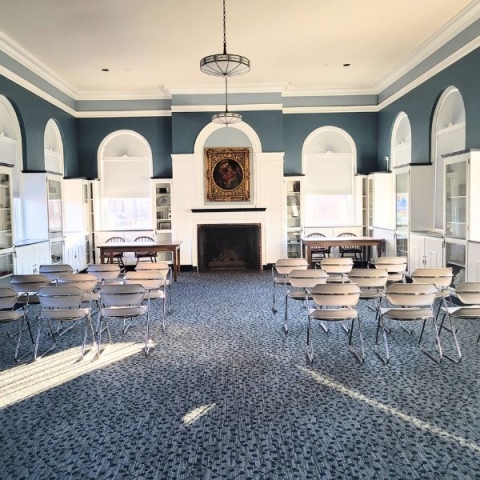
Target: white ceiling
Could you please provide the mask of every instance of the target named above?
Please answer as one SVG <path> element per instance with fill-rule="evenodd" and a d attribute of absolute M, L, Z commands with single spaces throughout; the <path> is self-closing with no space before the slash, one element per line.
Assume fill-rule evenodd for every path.
<path fill-rule="evenodd" d="M 479 0 L 227 0 L 227 52 L 247 56 L 251 61 L 251 71 L 244 76 L 229 80 L 229 91 L 263 91 L 377 93 L 413 66 L 478 18 Z M 222 0 L 0 0 L 0 28 L 17 49 L 33 56 L 31 60 L 63 82 L 64 89 L 78 98 L 115 96 L 159 95 L 165 92 L 222 91 L 224 87 L 221 79 L 201 74 L 198 61 L 204 56 L 223 52 Z"/>

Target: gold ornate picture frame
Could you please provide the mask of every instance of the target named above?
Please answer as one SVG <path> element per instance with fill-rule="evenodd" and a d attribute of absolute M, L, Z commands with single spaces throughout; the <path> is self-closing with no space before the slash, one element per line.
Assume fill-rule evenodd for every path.
<path fill-rule="evenodd" d="M 238 147 L 240 148 L 205 148 L 205 155 L 206 197 L 206 201 L 215 202 L 241 202 L 250 200 L 250 148 Z"/>

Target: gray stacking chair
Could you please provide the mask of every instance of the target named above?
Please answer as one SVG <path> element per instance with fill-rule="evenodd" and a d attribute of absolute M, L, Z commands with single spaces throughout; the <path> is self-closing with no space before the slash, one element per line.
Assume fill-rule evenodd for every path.
<path fill-rule="evenodd" d="M 161 309 L 162 313 L 161 317 L 162 326 L 162 330 L 165 331 L 166 323 L 166 276 L 157 270 L 148 270 L 130 271 L 126 272 L 124 279 L 124 284 L 138 284 L 143 286 L 146 291 L 146 297 L 149 303 L 149 308 L 150 316 L 151 318 L 152 306 L 154 300 L 161 301 Z"/>
<path fill-rule="evenodd" d="M 480 320 L 480 282 L 464 282 L 457 286 L 453 295 L 459 302 L 453 303 L 445 299 L 445 305 L 441 307 L 443 317 L 439 329 L 439 336 L 444 329 L 451 333 L 454 341 L 457 354 L 456 359 L 444 353 L 445 358 L 457 363 L 461 361 L 462 355 L 456 334 L 458 328 L 459 320 Z M 448 328 L 445 324 L 445 319 L 448 319 L 449 324 Z M 480 342 L 480 334 L 477 338 L 476 343 Z"/>
<path fill-rule="evenodd" d="M 350 257 L 328 257 L 323 259 L 319 262 L 321 267 L 328 275 L 327 282 L 343 282 L 348 281 L 348 275 L 353 267 L 353 259 Z"/>
<path fill-rule="evenodd" d="M 272 267 L 273 293 L 273 300 L 272 311 L 275 315 L 278 311 L 277 307 L 276 296 L 277 285 L 289 286 L 288 277 L 291 271 L 301 269 L 306 270 L 308 267 L 308 263 L 306 259 L 302 258 L 284 258 L 276 261 L 276 262 Z"/>
<path fill-rule="evenodd" d="M 388 274 L 388 278 L 387 285 L 397 282 L 401 282 L 405 283 L 405 278 L 407 274 L 407 257 L 399 256 L 392 256 L 388 257 L 379 257 L 375 260 L 374 265 L 377 269 L 387 270 Z"/>
<path fill-rule="evenodd" d="M 171 293 L 172 281 L 172 270 L 170 265 L 166 262 L 161 261 L 159 262 L 140 262 L 135 266 L 135 271 L 140 271 L 149 270 L 158 271 L 165 277 L 167 290 L 166 291 L 166 300 L 170 310 L 172 306 L 172 297 Z"/>
<path fill-rule="evenodd" d="M 18 294 L 13 288 L 5 287 L 0 289 L 0 324 L 14 324 L 19 323 L 20 325 L 16 333 L 18 336 L 14 357 L 15 361 L 20 361 L 25 356 L 34 350 L 31 350 L 21 357 L 18 356 L 23 330 L 28 329 L 33 348 L 34 340 L 29 319 L 27 318 L 25 309 L 15 310 L 15 305 L 17 304 Z M 11 334 L 7 335 L 12 338 Z"/>
<path fill-rule="evenodd" d="M 362 364 L 365 357 L 362 330 L 362 325 L 356 307 L 360 297 L 360 289 L 358 285 L 350 283 L 327 283 L 325 284 L 317 284 L 311 291 L 314 307 L 308 309 L 307 338 L 307 352 L 310 362 L 313 362 L 312 322 L 315 321 L 331 323 L 343 323 L 350 321 L 348 346 L 350 350 Z M 357 320 L 359 333 L 360 351 L 357 351 L 353 346 L 353 333 L 355 320 Z"/>
<path fill-rule="evenodd" d="M 388 274 L 387 270 L 363 268 L 354 268 L 348 275 L 349 282 L 357 284 L 360 288 L 360 301 L 364 300 L 366 304 L 370 306 L 368 302 L 370 300 L 374 302 L 373 310 L 375 311 L 375 319 L 377 322 L 382 299 L 384 298 L 388 278 Z"/>
<path fill-rule="evenodd" d="M 39 273 L 45 276 L 49 279 L 51 283 L 55 283 L 61 275 L 68 274 L 72 274 L 74 271 L 70 265 L 66 264 L 45 264 L 39 266 Z"/>
<path fill-rule="evenodd" d="M 418 345 L 427 356 L 439 364 L 442 358 L 442 350 L 433 306 L 437 295 L 437 288 L 434 284 L 420 283 L 393 283 L 386 289 L 386 295 L 387 307 L 380 307 L 380 314 L 378 320 L 374 352 L 387 364 L 390 357 L 385 324 L 386 319 L 395 322 L 406 323 L 423 322 L 422 329 L 418 341 Z M 422 340 L 426 323 L 429 319 L 432 324 L 435 336 L 435 345 L 438 355 L 438 359 L 422 347 Z M 385 355 L 381 354 L 378 348 L 380 330 L 382 330 L 384 343 Z"/>
<path fill-rule="evenodd" d="M 142 285 L 136 284 L 121 284 L 117 285 L 111 284 L 105 284 L 100 291 L 100 301 L 101 305 L 99 314 L 98 327 L 98 356 L 101 352 L 101 340 L 103 331 L 106 329 L 111 343 L 112 339 L 109 324 L 111 320 L 123 320 L 123 333 L 125 333 L 130 325 L 126 323 L 128 320 L 139 319 L 146 316 L 146 324 L 144 352 L 147 356 L 152 344 L 150 340 L 150 331 L 149 302 L 146 289 Z M 147 304 L 144 304 L 145 297 L 147 297 Z"/>
<path fill-rule="evenodd" d="M 48 286 L 50 284 L 50 280 L 45 276 L 41 274 L 13 274 L 10 279 L 10 287 L 18 293 L 18 304 L 22 306 L 28 316 L 32 307 L 39 305 L 39 301 L 37 293 L 39 289 L 44 286 Z"/>
<path fill-rule="evenodd" d="M 88 330 L 91 330 L 93 347 L 95 344 L 95 332 L 92 324 L 90 307 L 82 307 L 82 301 L 84 293 L 80 287 L 59 285 L 42 287 L 38 290 L 38 297 L 42 308 L 38 318 L 38 329 L 34 352 L 34 359 L 39 358 L 38 351 L 42 324 L 47 323 L 49 330 L 49 334 L 53 342 L 52 346 L 40 356 L 42 356 L 54 349 L 57 345 L 58 333 L 52 327 L 52 323 L 59 322 L 63 325 L 68 322 L 74 323 L 81 321 L 85 321 L 85 328 L 82 349 L 82 357 L 84 356 L 86 343 L 88 335 Z"/>
<path fill-rule="evenodd" d="M 326 283 L 327 278 L 327 274 L 324 270 L 318 269 L 308 269 L 306 270 L 292 270 L 288 276 L 288 280 L 290 287 L 285 296 L 284 328 L 285 332 L 288 333 L 288 306 L 289 300 L 296 300 L 304 302 L 306 307 L 309 308 L 309 300 L 312 300 L 311 291 L 315 285 L 322 283 Z"/>

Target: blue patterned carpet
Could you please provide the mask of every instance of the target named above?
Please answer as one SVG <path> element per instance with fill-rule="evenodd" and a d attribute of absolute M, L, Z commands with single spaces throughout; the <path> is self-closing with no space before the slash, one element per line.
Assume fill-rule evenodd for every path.
<path fill-rule="evenodd" d="M 416 347 L 416 338 L 395 325 L 389 335 L 392 359 L 387 367 L 372 353 L 375 329 L 372 311 L 362 305 L 367 356 L 363 366 L 347 351 L 347 336 L 341 328 L 326 334 L 316 324 L 314 332 L 315 363 L 309 365 L 305 352 L 306 318 L 300 302 L 292 303 L 289 335 L 283 334 L 283 301 L 276 316 L 271 311 L 271 273 L 259 272 L 182 273 L 173 289 L 173 312 L 169 315 L 167 331 L 163 333 L 157 320 L 151 334 L 157 343 L 148 358 L 142 354 L 143 325 L 136 326 L 122 336 L 119 328 L 113 328 L 113 341 L 96 361 L 90 351 L 82 361 L 79 355 L 83 330 L 79 327 L 65 335 L 61 347 L 34 363 L 14 364 L 13 347 L 6 339 L 6 327 L 0 327 L 2 346 L 0 353 L 0 479 L 186 479 L 239 479 L 480 479 L 480 400 L 479 385 L 480 345 L 475 344 L 480 325 L 462 325 L 459 335 L 465 359 L 458 365 L 445 360 L 437 366 Z"/>

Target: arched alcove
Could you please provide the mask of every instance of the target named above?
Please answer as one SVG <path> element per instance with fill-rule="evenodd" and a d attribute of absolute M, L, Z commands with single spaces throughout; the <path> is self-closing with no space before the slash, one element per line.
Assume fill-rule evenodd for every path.
<path fill-rule="evenodd" d="M 443 230 L 444 226 L 444 185 L 443 163 L 442 156 L 446 154 L 462 151 L 466 148 L 466 123 L 465 108 L 462 95 L 456 87 L 450 86 L 441 94 L 436 104 L 432 122 L 431 141 L 432 162 L 434 165 L 435 179 L 434 184 L 434 229 Z"/>
<path fill-rule="evenodd" d="M 49 119 L 46 125 L 44 136 L 44 143 L 45 169 L 50 172 L 64 174 L 64 153 L 62 137 L 59 127 L 54 119 Z"/>
<path fill-rule="evenodd" d="M 390 165 L 387 165 L 387 170 L 389 170 L 393 167 L 397 167 L 403 165 L 410 164 L 412 157 L 412 148 L 411 125 L 408 116 L 405 112 L 400 112 L 397 116 L 393 125 L 391 139 L 391 158 Z"/>
<path fill-rule="evenodd" d="M 302 150 L 302 170 L 305 175 L 305 226 L 342 225 L 354 224 L 355 208 L 354 182 L 356 170 L 356 146 L 351 136 L 345 130 L 332 126 L 318 128 L 306 138 Z"/>
<path fill-rule="evenodd" d="M 100 224 L 102 229 L 107 230 L 153 229 L 151 198 L 151 180 L 153 168 L 151 147 L 146 139 L 135 131 L 127 130 L 119 130 L 108 135 L 101 143 L 98 150 L 98 168 L 100 183 Z"/>

